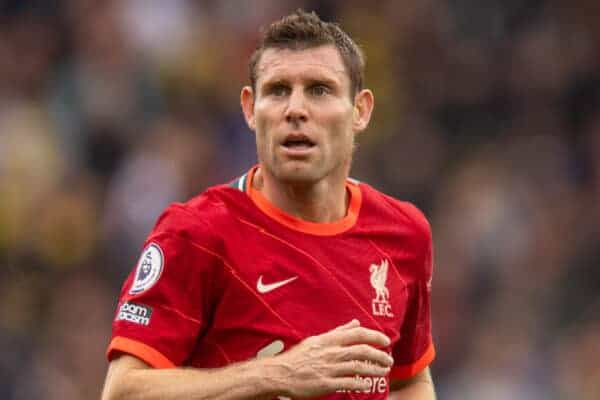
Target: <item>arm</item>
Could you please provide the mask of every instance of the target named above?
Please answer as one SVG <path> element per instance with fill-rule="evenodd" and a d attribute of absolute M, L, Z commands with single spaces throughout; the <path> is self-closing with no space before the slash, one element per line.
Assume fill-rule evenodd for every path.
<path fill-rule="evenodd" d="M 412 205 L 405 203 L 407 214 L 412 216 L 415 226 L 415 261 L 412 278 L 412 284 L 408 287 L 409 298 L 405 315 L 402 323 L 400 340 L 395 346 L 392 353 L 398 368 L 391 373 L 396 377 L 391 379 L 389 399 L 394 400 L 435 400 L 436 396 L 433 381 L 428 367 L 435 357 L 435 351 L 431 331 L 431 288 L 433 269 L 433 248 L 431 228 L 426 218 L 422 212 Z"/>
<path fill-rule="evenodd" d="M 367 390 L 370 384 L 363 380 L 356 379 L 351 376 L 384 376 L 388 374 L 393 361 L 390 356 L 376 347 L 389 346 L 389 338 L 379 332 L 360 327 L 358 321 L 354 321 L 317 336 L 309 337 L 288 351 L 276 356 L 233 364 L 224 368 L 207 370 L 191 368 L 153 369 L 135 357 L 124 355 L 111 362 L 106 379 L 102 400 L 126 399 L 130 400 L 175 399 L 205 400 L 209 399 L 228 400 L 257 399 L 281 396 L 296 398 L 316 397 L 340 390 Z"/>
<path fill-rule="evenodd" d="M 248 362 L 217 370 L 202 370 L 190 368 L 154 369 L 135 357 L 127 355 L 122 355 L 110 363 L 101 400 L 126 399 L 197 399 L 212 398 L 229 399 L 258 398 L 269 394 L 267 388 L 262 386 L 259 368 L 253 368 L 253 363 Z"/>
<path fill-rule="evenodd" d="M 435 400 L 436 398 L 434 386 L 429 369 L 429 366 L 413 377 L 405 380 L 394 380 L 390 382 L 390 391 L 389 400 L 403 400 L 407 399 L 420 400 Z"/>

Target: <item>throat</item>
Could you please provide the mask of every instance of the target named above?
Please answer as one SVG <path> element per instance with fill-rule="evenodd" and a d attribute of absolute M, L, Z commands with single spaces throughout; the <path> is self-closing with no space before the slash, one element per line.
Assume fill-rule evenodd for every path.
<path fill-rule="evenodd" d="M 345 181 L 337 185 L 331 185 L 324 181 L 309 185 L 307 184 L 297 185 L 281 182 L 263 172 L 262 168 L 258 168 L 251 182 L 252 188 L 260 193 L 274 206 L 286 214 L 305 221 L 315 223 L 331 223 L 341 220 L 346 216 L 350 200 L 350 195 L 345 185 Z"/>

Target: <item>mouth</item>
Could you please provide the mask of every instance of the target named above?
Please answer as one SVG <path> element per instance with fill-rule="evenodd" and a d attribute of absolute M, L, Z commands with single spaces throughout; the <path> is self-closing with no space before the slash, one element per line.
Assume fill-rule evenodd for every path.
<path fill-rule="evenodd" d="M 306 150 L 310 149 L 317 144 L 314 142 L 304 134 L 289 134 L 282 143 L 282 146 L 289 150 Z"/>

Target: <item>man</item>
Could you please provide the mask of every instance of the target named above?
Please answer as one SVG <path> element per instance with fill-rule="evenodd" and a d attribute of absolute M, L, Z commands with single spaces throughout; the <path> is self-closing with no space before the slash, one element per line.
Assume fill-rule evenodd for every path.
<path fill-rule="evenodd" d="M 309 398 L 316 397 L 385 399 L 389 393 L 399 399 L 435 399 L 428 364 L 435 358 L 430 330 L 431 234 L 426 220 L 415 207 L 383 195 L 365 184 L 348 179 L 356 134 L 367 128 L 374 102 L 372 92 L 362 88 L 364 62 L 358 47 L 337 25 L 321 21 L 314 13 L 297 12 L 270 25 L 250 62 L 251 86 L 242 88 L 241 104 L 248 126 L 255 132 L 259 164 L 231 184 L 213 187 L 185 204 L 172 205 L 162 214 L 148 239 L 137 266 L 123 286 L 108 352 L 110 364 L 102 399 L 204 399 Z"/>

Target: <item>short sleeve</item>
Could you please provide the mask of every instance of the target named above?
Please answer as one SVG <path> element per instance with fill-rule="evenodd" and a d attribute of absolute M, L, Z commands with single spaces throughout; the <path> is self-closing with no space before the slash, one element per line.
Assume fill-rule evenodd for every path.
<path fill-rule="evenodd" d="M 107 352 L 109 361 L 122 353 L 130 354 L 157 368 L 168 368 L 183 365 L 190 356 L 209 318 L 211 298 L 211 285 L 214 278 L 213 272 L 217 259 L 214 252 L 210 250 L 210 243 L 214 240 L 206 230 L 190 227 L 189 215 L 172 208 L 165 212 L 148 238 L 135 267 L 129 275 L 122 287 L 112 328 L 112 337 Z"/>
<path fill-rule="evenodd" d="M 435 357 L 435 351 L 431 331 L 431 309 L 430 305 L 431 293 L 431 284 L 433 268 L 433 249 L 429 225 L 422 216 L 421 227 L 425 228 L 420 236 L 419 254 L 417 267 L 418 271 L 408 289 L 408 298 L 406 314 L 400 331 L 401 337 L 392 350 L 395 363 L 391 372 L 391 379 L 405 379 L 415 376 L 431 363 Z"/>

